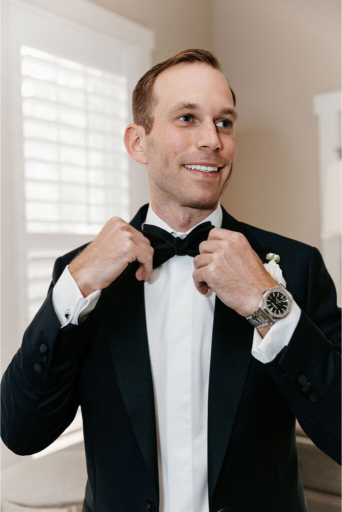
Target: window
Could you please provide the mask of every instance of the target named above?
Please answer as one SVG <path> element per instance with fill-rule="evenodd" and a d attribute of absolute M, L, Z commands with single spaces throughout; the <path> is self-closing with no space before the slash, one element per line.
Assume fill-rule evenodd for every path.
<path fill-rule="evenodd" d="M 83 234 L 96 235 L 111 216 L 116 215 L 129 222 L 129 177 L 128 173 L 129 159 L 123 143 L 123 134 L 128 122 L 128 102 L 127 77 L 118 75 L 72 61 L 26 46 L 21 46 L 21 79 L 23 146 L 23 162 L 25 194 L 25 221 L 26 233 L 55 234 L 69 233 L 74 235 Z M 48 284 L 50 280 L 53 261 L 60 253 L 56 250 L 40 251 L 35 248 L 27 252 L 28 306 L 29 321 L 33 318 L 45 297 Z"/>
<path fill-rule="evenodd" d="M 139 206 L 148 200 L 148 186 L 144 171 L 128 157 L 123 142 L 124 129 L 131 120 L 130 99 L 135 83 L 150 66 L 153 37 L 151 31 L 85 0 L 73 0 L 72 9 L 68 0 L 53 1 L 39 0 L 40 8 L 34 7 L 34 1 L 7 0 L 8 18 L 8 58 L 10 73 L 6 80 L 4 108 L 8 120 L 8 144 L 3 150 L 9 164 L 6 175 L 11 186 L 5 199 L 7 210 L 5 232 L 12 234 L 4 250 L 13 264 L 12 273 L 15 278 L 7 292 L 16 306 L 11 319 L 13 325 L 10 338 L 20 342 L 24 331 L 44 300 L 50 283 L 54 261 L 59 256 L 92 240 L 111 216 L 118 215 L 128 222 Z M 82 440 L 82 424 L 80 413 L 62 437 L 37 457 Z M 12 355 L 18 347 L 13 346 Z"/>

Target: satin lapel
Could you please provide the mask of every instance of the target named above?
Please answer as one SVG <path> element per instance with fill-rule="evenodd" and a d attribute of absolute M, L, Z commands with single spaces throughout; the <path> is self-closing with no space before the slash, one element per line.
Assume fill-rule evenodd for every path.
<path fill-rule="evenodd" d="M 220 299 L 216 298 L 212 343 L 209 382 L 208 411 L 208 475 L 209 497 L 213 493 L 223 462 L 230 438 L 251 360 L 251 352 L 253 336 L 253 328 L 245 319 L 222 303 Z M 264 262 L 267 252 L 271 252 L 271 248 L 262 248 L 244 226 L 233 218 L 223 208 L 223 215 L 222 228 L 242 232 L 247 238 L 252 247 Z"/>
<path fill-rule="evenodd" d="M 132 425 L 138 444 L 151 477 L 158 493 L 158 467 L 156 427 L 153 384 L 149 353 L 146 323 L 144 295 L 144 284 L 136 279 L 135 274 L 139 263 L 133 263 L 107 288 L 102 292 L 101 297 L 104 319 L 103 324 L 116 375 L 124 403 Z M 141 223 L 146 213 L 147 208 L 143 207 L 131 223 L 137 229 L 141 230 Z"/>

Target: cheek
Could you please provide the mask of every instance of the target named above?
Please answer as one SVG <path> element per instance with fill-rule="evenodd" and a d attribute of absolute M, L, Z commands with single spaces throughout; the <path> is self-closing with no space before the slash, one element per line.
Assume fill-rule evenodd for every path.
<path fill-rule="evenodd" d="M 172 154 L 175 159 L 182 160 L 183 153 L 190 148 L 192 143 L 191 138 L 185 131 L 180 132 L 176 132 L 168 135 L 168 150 L 169 154 Z"/>
<path fill-rule="evenodd" d="M 223 150 L 232 158 L 234 158 L 236 154 L 237 148 L 236 141 L 235 137 L 231 137 L 225 141 Z"/>

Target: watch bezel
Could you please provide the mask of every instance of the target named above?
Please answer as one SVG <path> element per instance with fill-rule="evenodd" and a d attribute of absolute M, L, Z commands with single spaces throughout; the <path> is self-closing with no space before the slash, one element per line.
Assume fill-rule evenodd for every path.
<path fill-rule="evenodd" d="M 292 306 L 292 296 L 286 289 L 282 284 L 280 284 L 264 292 L 262 299 L 262 303 L 261 306 L 273 320 L 278 320 L 286 317 L 290 313 Z M 288 306 L 285 312 L 281 313 L 273 313 L 269 308 L 267 301 L 268 297 L 273 293 L 277 292 L 277 291 L 286 297 L 288 301 Z"/>

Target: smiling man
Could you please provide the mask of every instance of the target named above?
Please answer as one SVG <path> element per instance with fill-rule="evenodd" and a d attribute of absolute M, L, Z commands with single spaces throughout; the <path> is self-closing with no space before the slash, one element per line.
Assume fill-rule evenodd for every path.
<path fill-rule="evenodd" d="M 236 221 L 220 206 L 219 199 L 231 176 L 236 150 L 234 127 L 236 122 L 235 97 L 214 55 L 204 50 L 187 50 L 152 68 L 140 79 L 133 93 L 133 123 L 126 128 L 124 145 L 132 158 L 146 167 L 152 202 L 142 207 L 129 225 L 118 217 L 110 218 L 94 241 L 57 259 L 48 296 L 24 336 L 23 343 L 4 375 L 2 386 L 2 438 L 14 452 L 25 455 L 44 449 L 66 429 L 81 404 L 83 417 L 88 476 L 83 512 L 290 512 L 303 512 L 306 506 L 299 473 L 295 440 L 296 417 L 313 442 L 335 460 L 340 462 L 339 357 L 340 330 L 335 288 L 317 249 Z M 274 255 L 280 255 L 281 274 Z"/>

